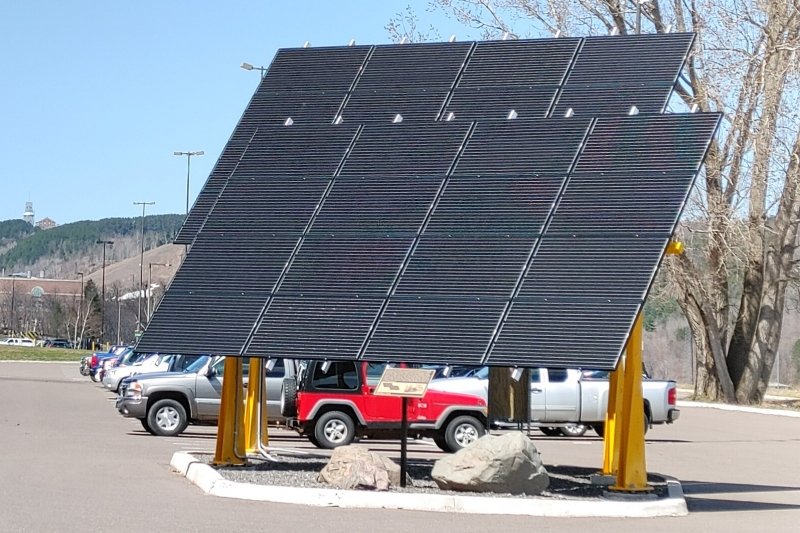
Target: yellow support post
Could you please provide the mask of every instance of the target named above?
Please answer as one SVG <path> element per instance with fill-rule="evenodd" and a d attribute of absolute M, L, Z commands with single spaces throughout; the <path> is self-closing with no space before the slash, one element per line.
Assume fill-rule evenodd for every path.
<path fill-rule="evenodd" d="M 604 476 L 611 476 L 617 474 L 619 463 L 619 450 L 618 443 L 620 442 L 622 425 L 619 416 L 621 412 L 623 388 L 621 382 L 624 372 L 625 356 L 620 358 L 617 368 L 611 372 L 610 377 L 608 401 L 607 410 L 604 427 L 604 457 L 603 468 L 601 474 Z"/>
<path fill-rule="evenodd" d="M 623 376 L 622 408 L 620 421 L 622 428 L 619 444 L 619 464 L 616 484 L 609 488 L 614 491 L 629 492 L 643 492 L 653 490 L 647 484 L 647 476 L 645 456 L 644 419 L 642 388 L 642 311 L 637 316 L 628 341 L 626 351 L 626 358 Z"/>
<path fill-rule="evenodd" d="M 224 361 L 223 381 L 216 444 L 216 449 L 213 464 L 218 465 L 232 466 L 245 464 L 245 458 L 236 452 L 244 448 L 244 413 L 242 407 L 242 392 L 243 384 L 242 357 L 228 357 Z"/>
<path fill-rule="evenodd" d="M 249 364 L 249 383 L 246 396 L 245 415 L 245 437 L 247 454 L 258 454 L 260 450 L 259 439 L 266 445 L 267 437 L 266 411 L 264 401 L 265 384 L 264 379 L 264 359 L 252 357 Z"/>

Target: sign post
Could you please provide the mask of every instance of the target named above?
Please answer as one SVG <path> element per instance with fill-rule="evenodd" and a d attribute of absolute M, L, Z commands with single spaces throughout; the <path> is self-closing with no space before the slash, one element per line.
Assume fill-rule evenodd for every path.
<path fill-rule="evenodd" d="M 400 487 L 406 487 L 407 469 L 407 451 L 408 419 L 407 414 L 408 398 L 421 398 L 425 395 L 428 386 L 435 372 L 434 370 L 391 367 L 387 365 L 374 391 L 375 395 L 400 397 L 402 401 L 401 428 L 401 459 L 400 466 L 401 470 Z"/>

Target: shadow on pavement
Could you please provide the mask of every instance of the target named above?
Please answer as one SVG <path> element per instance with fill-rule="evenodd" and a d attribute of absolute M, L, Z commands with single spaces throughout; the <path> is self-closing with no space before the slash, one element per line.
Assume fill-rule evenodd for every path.
<path fill-rule="evenodd" d="M 742 500 L 726 500 L 686 497 L 687 506 L 690 513 L 711 512 L 753 511 L 795 510 L 800 508 L 800 504 L 788 504 L 769 502 L 761 502 Z"/>
<path fill-rule="evenodd" d="M 686 481 L 682 480 L 681 482 L 685 494 L 689 495 L 698 494 L 735 493 L 768 492 L 791 491 L 800 491 L 800 486 L 781 486 L 717 482 L 695 481 Z"/>

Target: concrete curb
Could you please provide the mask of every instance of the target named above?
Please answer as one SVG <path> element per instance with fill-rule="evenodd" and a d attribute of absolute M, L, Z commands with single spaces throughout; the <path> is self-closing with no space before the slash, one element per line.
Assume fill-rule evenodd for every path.
<path fill-rule="evenodd" d="M 691 407 L 708 408 L 729 411 L 734 411 L 768 415 L 788 417 L 800 418 L 800 411 L 764 408 L 733 405 L 718 403 L 701 402 L 684 400 L 680 400 L 676 402 L 678 407 Z"/>
<path fill-rule="evenodd" d="M 474 514 L 517 515 L 552 517 L 633 517 L 687 516 L 688 510 L 680 483 L 675 479 L 667 478 L 668 497 L 663 499 L 634 501 L 594 500 L 589 501 L 465 496 L 379 492 L 258 485 L 225 480 L 214 468 L 198 460 L 189 452 L 175 452 L 170 463 L 173 469 L 201 488 L 205 493 L 220 497 L 325 507 L 410 510 Z"/>
<path fill-rule="evenodd" d="M 0 360 L 0 363 L 16 363 L 39 364 L 61 364 L 76 365 L 80 363 L 80 361 L 51 361 L 29 360 Z"/>

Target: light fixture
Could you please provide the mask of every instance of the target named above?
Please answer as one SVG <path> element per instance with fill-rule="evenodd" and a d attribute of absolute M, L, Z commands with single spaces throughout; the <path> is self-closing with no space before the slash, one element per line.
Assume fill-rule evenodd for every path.
<path fill-rule="evenodd" d="M 448 112 L 445 118 L 445 121 L 450 121 L 454 120 L 455 116 L 454 112 L 450 111 L 452 112 Z"/>
<path fill-rule="evenodd" d="M 326 374 L 327 374 L 330 369 L 331 365 L 331 361 L 326 360 L 322 363 L 321 367 L 321 371 Z"/>
<path fill-rule="evenodd" d="M 343 117 L 340 115 L 339 115 L 335 117 L 333 124 L 341 124 L 343 121 Z"/>
<path fill-rule="evenodd" d="M 403 122 L 403 118 L 401 114 L 396 114 L 393 119 L 392 122 L 393 123 L 401 123 Z"/>
<path fill-rule="evenodd" d="M 565 111 L 564 116 L 565 118 L 569 118 L 573 116 L 574 115 L 574 111 L 573 108 L 570 107 Z"/>
<path fill-rule="evenodd" d="M 518 113 L 513 109 L 511 110 L 510 110 L 507 116 L 507 120 L 512 120 L 517 118 L 518 117 Z"/>
<path fill-rule="evenodd" d="M 283 125 L 286 126 L 290 126 L 294 123 L 292 118 L 290 117 L 289 117 L 284 121 Z"/>
<path fill-rule="evenodd" d="M 630 107 L 628 114 L 630 116 L 637 115 L 640 113 L 636 105 Z"/>
<path fill-rule="evenodd" d="M 356 42 L 356 41 L 354 38 L 350 40 L 348 46 L 355 46 Z"/>
<path fill-rule="evenodd" d="M 442 375 L 444 378 L 449 377 L 452 371 L 452 367 L 451 365 L 447 365 L 443 368 Z"/>
<path fill-rule="evenodd" d="M 511 379 L 517 383 L 520 379 L 522 375 L 523 371 L 523 369 L 518 367 L 514 367 L 511 371 Z"/>
<path fill-rule="evenodd" d="M 447 41 L 451 43 L 456 42 L 456 35 L 454 34 L 452 34 L 449 39 L 449 40 Z"/>
<path fill-rule="evenodd" d="M 270 358 L 266 360 L 265 367 L 267 372 L 268 372 L 273 370 L 275 366 L 277 360 Z"/>

